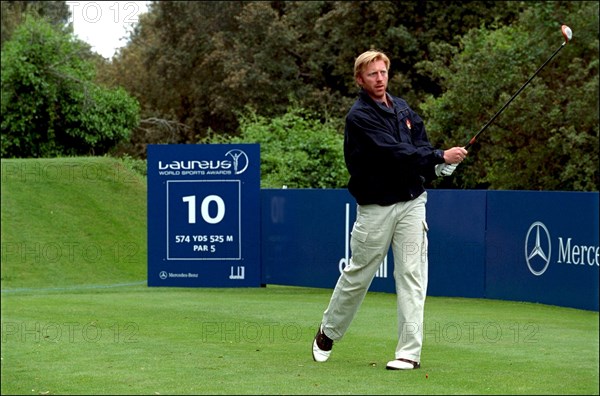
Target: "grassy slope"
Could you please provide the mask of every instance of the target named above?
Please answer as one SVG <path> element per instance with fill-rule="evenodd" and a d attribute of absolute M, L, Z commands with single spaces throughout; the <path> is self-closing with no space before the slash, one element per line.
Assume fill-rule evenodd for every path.
<path fill-rule="evenodd" d="M 369 293 L 346 338 L 336 344 L 334 354 L 327 364 L 318 365 L 310 358 L 310 343 L 331 290 L 272 286 L 260 289 L 212 289 L 148 288 L 142 283 L 146 278 L 146 182 L 109 158 L 79 158 L 35 160 L 2 160 L 2 394 L 598 394 L 598 313 L 533 304 L 469 299 L 428 298 L 422 368 L 413 372 L 390 372 L 383 369 L 395 347 L 395 296 L 383 293 Z M 112 288 L 97 286 L 138 282 L 143 284 Z"/>
<path fill-rule="evenodd" d="M 143 178 L 124 168 L 120 162 L 109 158 L 64 158 L 56 159 L 2 160 L 1 226 L 2 240 L 2 288 L 43 287 L 55 287 L 88 284 L 113 284 L 119 282 L 143 281 L 146 277 L 146 184 Z"/>

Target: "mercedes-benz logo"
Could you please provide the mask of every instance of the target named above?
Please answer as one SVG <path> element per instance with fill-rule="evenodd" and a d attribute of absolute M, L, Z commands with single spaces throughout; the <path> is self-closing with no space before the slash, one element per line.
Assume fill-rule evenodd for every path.
<path fill-rule="evenodd" d="M 162 281 L 163 280 L 167 279 L 168 275 L 166 271 L 162 271 L 159 273 L 159 277 Z"/>
<path fill-rule="evenodd" d="M 551 244 L 549 231 L 543 223 L 536 221 L 530 226 L 525 239 L 525 258 L 529 269 L 534 275 L 539 276 L 543 274 L 547 269 L 549 265 L 551 256 Z"/>

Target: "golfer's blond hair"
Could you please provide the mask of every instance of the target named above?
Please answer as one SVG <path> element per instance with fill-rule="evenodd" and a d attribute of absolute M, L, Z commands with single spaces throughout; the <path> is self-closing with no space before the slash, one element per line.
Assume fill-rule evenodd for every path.
<path fill-rule="evenodd" d="M 383 60 L 389 72 L 390 64 L 390 60 L 383 52 L 375 50 L 370 50 L 363 53 L 356 58 L 354 66 L 354 78 L 356 79 L 365 68 L 371 63 L 376 61 Z"/>

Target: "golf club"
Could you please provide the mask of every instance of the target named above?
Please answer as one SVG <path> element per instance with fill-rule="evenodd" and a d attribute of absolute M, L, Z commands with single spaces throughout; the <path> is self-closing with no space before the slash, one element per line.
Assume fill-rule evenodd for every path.
<path fill-rule="evenodd" d="M 561 25 L 561 31 L 563 36 L 565 40 L 561 46 L 543 63 L 527 81 L 506 103 L 469 141 L 463 148 L 468 149 L 475 142 L 477 138 L 482 132 L 486 130 L 488 126 L 492 123 L 519 94 L 532 80 L 555 56 L 572 38 L 572 31 L 567 25 Z"/>

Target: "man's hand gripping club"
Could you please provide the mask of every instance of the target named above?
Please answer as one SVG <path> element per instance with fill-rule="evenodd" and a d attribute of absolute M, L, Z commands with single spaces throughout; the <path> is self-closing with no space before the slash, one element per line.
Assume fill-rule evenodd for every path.
<path fill-rule="evenodd" d="M 436 165 L 435 168 L 435 172 L 438 177 L 443 176 L 450 176 L 454 171 L 460 162 L 462 162 L 468 153 L 466 149 L 462 147 L 454 147 L 444 151 L 444 159 L 445 163 Z"/>

